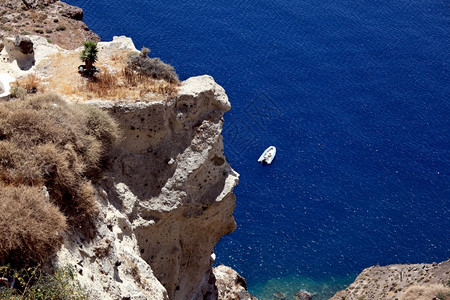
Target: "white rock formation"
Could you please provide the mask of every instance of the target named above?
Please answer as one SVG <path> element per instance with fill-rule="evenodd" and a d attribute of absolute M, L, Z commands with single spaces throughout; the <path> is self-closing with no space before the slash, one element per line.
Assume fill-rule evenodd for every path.
<path fill-rule="evenodd" d="M 4 48 L 0 52 L 0 73 L 7 73 L 16 78 L 32 73 L 35 69 L 36 65 L 48 56 L 65 50 L 56 45 L 50 44 L 44 37 L 30 35 L 25 37 L 32 41 L 32 52 L 24 54 L 18 46 L 16 46 L 17 37 L 15 38 L 10 37 L 3 40 L 4 44 Z"/>
<path fill-rule="evenodd" d="M 222 116 L 230 107 L 225 91 L 207 75 L 188 79 L 182 83 L 177 97 L 168 101 L 129 103 L 117 103 L 102 101 L 91 101 L 90 105 L 97 105 L 108 111 L 120 124 L 124 139 L 114 152 L 110 171 L 98 188 L 101 201 L 101 216 L 92 240 L 85 236 L 70 237 L 56 259 L 56 265 L 76 264 L 80 272 L 79 279 L 95 297 L 103 299 L 119 299 L 123 297 L 137 299 L 217 299 L 217 294 L 212 273 L 212 255 L 217 242 L 224 235 L 232 232 L 236 225 L 232 215 L 235 205 L 234 187 L 238 182 L 238 175 L 225 161 L 221 132 L 223 121 Z"/>
<path fill-rule="evenodd" d="M 6 100 L 9 98 L 10 92 L 10 83 L 15 81 L 15 80 L 11 75 L 4 73 L 0 73 L 0 100 Z"/>

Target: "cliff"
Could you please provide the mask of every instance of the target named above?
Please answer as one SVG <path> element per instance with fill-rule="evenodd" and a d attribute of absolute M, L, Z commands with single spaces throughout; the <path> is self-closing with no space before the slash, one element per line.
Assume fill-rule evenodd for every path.
<path fill-rule="evenodd" d="M 249 299 L 248 293 L 234 273 L 227 277 L 221 276 L 218 285 L 212 267 L 215 258 L 214 247 L 221 237 L 232 232 L 236 226 L 233 216 L 235 201 L 233 191 L 239 176 L 228 164 L 224 155 L 222 136 L 223 114 L 231 108 L 225 91 L 209 76 L 194 77 L 177 84 L 171 84 L 169 91 L 161 80 L 144 81 L 147 86 L 127 86 L 120 69 L 131 52 L 137 52 L 130 38 L 121 37 L 109 42 L 99 43 L 100 54 L 98 64 L 102 70 L 101 74 L 109 74 L 117 84 L 109 85 L 103 97 L 91 90 L 83 90 L 91 82 L 77 73 L 79 49 L 73 51 L 60 48 L 37 36 L 30 36 L 25 40 L 32 45 L 33 51 L 25 55 L 14 38 L 6 39 L 0 64 L 0 70 L 15 77 L 18 85 L 35 84 L 38 93 L 42 90 L 56 92 L 68 101 L 99 107 L 115 119 L 121 131 L 122 139 L 111 151 L 108 165 L 101 178 L 93 184 L 99 214 L 88 228 L 71 230 L 65 235 L 62 247 L 46 265 L 52 268 L 73 265 L 78 273 L 77 278 L 92 299 L 216 299 L 222 294 L 238 292 Z M 99 74 L 98 84 L 103 79 Z M 25 62 L 27 67 L 21 68 Z"/>
<path fill-rule="evenodd" d="M 35 35 L 43 37 L 49 41 L 65 49 L 74 49 L 79 47 L 82 42 L 87 40 L 100 41 L 99 36 L 91 31 L 82 21 L 83 17 L 83 9 L 55 0 L 2 0 L 0 7 L 0 38 L 11 36 L 22 35 Z M 0 52 L 3 47 L 0 41 Z"/>
<path fill-rule="evenodd" d="M 79 279 L 83 285 L 88 287 L 89 291 L 102 299 L 116 299 L 121 295 L 128 295 L 134 299 L 202 299 L 210 294 L 213 299 L 216 292 L 212 270 L 214 246 L 223 235 L 230 233 L 236 228 L 232 214 L 235 204 L 233 189 L 238 181 L 238 174 L 231 169 L 224 157 L 221 132 L 224 112 L 231 108 L 223 89 L 208 75 L 189 79 L 181 83 L 177 98 L 166 101 L 127 103 L 116 103 L 104 101 L 90 101 L 89 105 L 97 105 L 110 113 L 118 122 L 125 138 L 114 151 L 112 165 L 101 184 L 97 187 L 101 212 L 94 238 L 90 243 L 83 243 L 84 236 L 69 236 L 56 261 L 56 265 L 76 264 L 80 274 Z"/>
<path fill-rule="evenodd" d="M 351 285 L 344 290 L 337 292 L 330 300 L 343 300 L 377 299 L 422 300 L 437 299 L 441 300 L 450 299 L 450 261 L 446 261 L 441 263 L 425 264 L 407 264 L 403 265 L 399 264 L 384 266 L 374 266 L 364 269 Z"/>

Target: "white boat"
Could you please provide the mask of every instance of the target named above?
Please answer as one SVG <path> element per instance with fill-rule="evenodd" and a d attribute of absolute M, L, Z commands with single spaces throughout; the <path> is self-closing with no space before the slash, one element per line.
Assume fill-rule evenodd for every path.
<path fill-rule="evenodd" d="M 276 147 L 274 146 L 270 146 L 264 151 L 260 157 L 259 156 L 258 162 L 265 164 L 271 164 L 276 154 Z"/>

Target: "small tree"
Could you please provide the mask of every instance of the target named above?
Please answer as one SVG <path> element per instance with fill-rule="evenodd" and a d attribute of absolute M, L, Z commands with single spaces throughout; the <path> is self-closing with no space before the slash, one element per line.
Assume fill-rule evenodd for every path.
<path fill-rule="evenodd" d="M 86 70 L 89 71 L 92 69 L 93 65 L 97 60 L 97 56 L 98 52 L 97 43 L 90 41 L 86 41 L 84 44 L 84 49 L 81 53 L 80 55 L 80 59 L 86 64 Z"/>

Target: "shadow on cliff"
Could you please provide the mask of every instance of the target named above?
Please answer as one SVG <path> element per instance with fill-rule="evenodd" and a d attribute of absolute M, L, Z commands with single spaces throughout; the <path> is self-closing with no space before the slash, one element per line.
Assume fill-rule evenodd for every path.
<path fill-rule="evenodd" d="M 133 151 L 129 151 L 121 147 L 114 150 L 111 156 L 111 168 L 106 183 L 110 192 L 110 199 L 112 204 L 119 210 L 123 210 L 123 204 L 120 196 L 117 191 L 113 186 L 119 183 L 125 184 L 131 193 L 140 201 L 149 200 L 160 195 L 168 180 L 173 177 L 177 167 L 176 159 L 190 144 L 192 137 L 186 134 L 181 139 L 170 137 L 156 145 L 148 144 L 149 147 L 144 151 L 137 153 Z"/>

